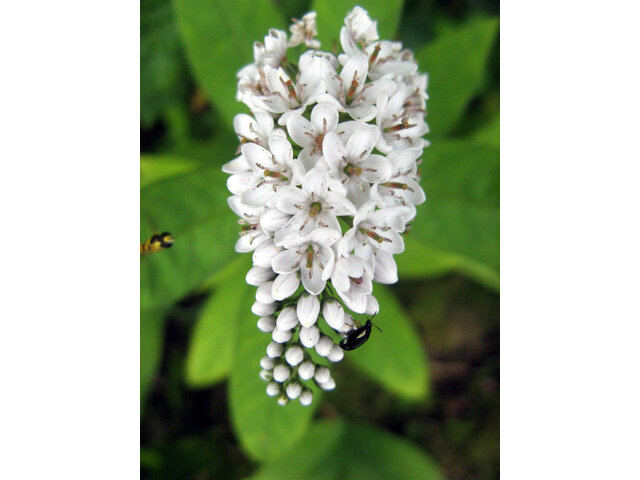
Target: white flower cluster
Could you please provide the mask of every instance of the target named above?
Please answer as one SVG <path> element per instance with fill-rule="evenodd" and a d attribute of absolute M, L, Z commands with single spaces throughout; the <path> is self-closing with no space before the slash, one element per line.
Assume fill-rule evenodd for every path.
<path fill-rule="evenodd" d="M 241 235 L 235 246 L 237 252 L 253 252 L 253 267 L 246 276 L 247 283 L 258 287 L 252 312 L 260 317 L 257 328 L 273 335 L 261 364 L 263 378 L 268 381 L 267 392 L 283 405 L 296 398 L 304 405 L 310 404 L 314 394 L 304 381 L 312 381 L 326 391 L 336 387 L 329 370 L 310 355 L 311 350 L 333 363 L 343 359 L 343 351 L 326 332 L 335 331 L 345 337 L 358 326 L 343 306 L 356 313 L 376 314 L 380 306 L 372 294 L 372 281 L 390 284 L 397 281 L 397 270 L 393 255 L 405 250 L 401 234 L 416 214 L 415 205 L 425 202 L 425 195 L 418 183 L 418 162 L 427 143 L 422 137 L 429 131 L 425 121 L 427 76 L 419 73 L 412 54 L 398 42 L 378 41 L 377 26 L 363 9 L 357 6 L 346 18 L 339 36 L 344 52 L 337 56 L 319 50 L 314 12 L 293 23 L 289 40 L 284 31 L 270 30 L 263 43 L 254 43 L 254 62 L 239 71 L 238 98 L 250 108 L 252 115 L 238 114 L 233 124 L 241 143 L 238 157 L 224 165 L 223 170 L 231 175 L 227 183 L 232 195 L 228 205 L 240 217 Z M 295 63 L 286 54 L 303 43 L 308 48 Z M 324 334 L 318 319 L 326 323 Z"/>

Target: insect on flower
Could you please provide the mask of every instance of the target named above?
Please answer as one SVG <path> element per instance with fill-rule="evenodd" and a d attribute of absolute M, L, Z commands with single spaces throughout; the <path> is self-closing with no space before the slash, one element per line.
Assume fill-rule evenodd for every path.
<path fill-rule="evenodd" d="M 150 238 L 140 245 L 140 254 L 144 255 L 147 254 L 157 252 L 171 247 L 175 240 L 173 236 L 169 232 L 164 232 L 164 233 L 152 235 Z"/>
<path fill-rule="evenodd" d="M 345 338 L 339 343 L 339 347 L 346 351 L 350 351 L 355 349 L 361 346 L 369 339 L 371 332 L 372 326 L 374 326 L 372 322 L 372 318 L 367 320 L 364 326 L 361 326 L 349 332 Z M 376 326 L 376 327 L 381 333 L 382 331 L 380 328 Z"/>

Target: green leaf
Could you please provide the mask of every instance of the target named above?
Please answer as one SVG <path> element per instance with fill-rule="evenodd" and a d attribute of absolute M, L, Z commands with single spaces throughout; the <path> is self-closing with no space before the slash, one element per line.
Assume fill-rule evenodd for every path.
<path fill-rule="evenodd" d="M 380 312 L 376 315 L 375 324 L 382 329 L 383 333 L 374 329 L 371 334 L 372 338 L 360 348 L 351 352 L 346 352 L 346 357 L 368 376 L 391 392 L 409 399 L 423 399 L 427 394 L 429 385 L 428 380 L 428 367 L 427 358 L 421 345 L 419 335 L 415 330 L 411 321 L 395 297 L 388 288 L 381 285 L 375 285 L 374 293 L 380 305 Z"/>
<path fill-rule="evenodd" d="M 357 423 L 337 420 L 316 422 L 309 430 L 308 434 L 286 455 L 274 462 L 267 463 L 251 480 L 286 480 L 290 479 L 321 480 L 377 480 L 443 480 L 439 467 L 426 454 L 414 445 L 399 437 L 377 428 Z"/>
<path fill-rule="evenodd" d="M 285 406 L 280 406 L 275 398 L 266 395 L 266 382 L 259 377 L 260 368 L 259 361 L 265 354 L 266 345 L 271 341 L 270 335 L 262 332 L 256 328 L 257 318 L 249 310 L 253 301 L 254 289 L 245 285 L 248 301 L 243 305 L 244 317 L 238 323 L 238 333 L 229 385 L 229 400 L 233 427 L 245 452 L 255 459 L 263 461 L 276 458 L 303 436 L 307 429 L 314 411 L 321 400 L 316 393 L 312 406 L 304 407 L 296 400 Z"/>
<path fill-rule="evenodd" d="M 177 30 L 170 0 L 146 0 L 140 3 L 140 104 L 141 122 L 145 127 L 150 127 L 163 116 L 169 108 L 178 104 L 186 98 L 190 82 L 184 80 L 189 78 L 189 73 Z"/>
<path fill-rule="evenodd" d="M 174 177 L 149 185 L 141 190 L 141 241 L 158 232 L 167 231 L 174 235 L 175 242 L 172 248 L 141 257 L 140 263 L 141 299 L 141 309 L 146 310 L 169 305 L 184 296 L 217 271 L 235 259 L 234 244 L 238 237 L 238 228 L 235 216 L 227 205 L 226 175 L 217 166 L 198 169 L 191 173 Z"/>
<path fill-rule="evenodd" d="M 496 148 L 500 148 L 500 116 L 498 115 L 488 122 L 481 128 L 476 131 L 472 136 L 473 140 L 479 143 L 485 144 Z"/>
<path fill-rule="evenodd" d="M 340 40 L 340 31 L 347 13 L 358 5 L 367 10 L 371 19 L 377 21 L 377 27 L 380 38 L 389 40 L 394 38 L 399 23 L 403 5 L 403 0 L 365 0 L 345 2 L 337 2 L 329 0 L 313 0 L 312 9 L 317 12 L 316 20 L 318 32 L 318 38 L 321 42 L 323 51 L 336 52 L 341 51 Z"/>
<path fill-rule="evenodd" d="M 188 172 L 203 165 L 201 162 L 195 160 L 171 156 L 141 155 L 140 162 L 140 186 L 142 188 L 158 181 Z"/>
<path fill-rule="evenodd" d="M 471 142 L 456 142 L 438 142 L 425 151 L 422 169 L 422 184 L 427 196 L 427 203 L 419 207 L 408 237 L 431 248 L 463 258 L 486 269 L 490 269 L 497 275 L 499 267 L 500 216 L 499 193 L 499 150 L 488 146 Z"/>
<path fill-rule="evenodd" d="M 267 0 L 238 0 L 221 2 L 216 0 L 174 0 L 179 26 L 189 59 L 199 84 L 205 89 L 209 98 L 215 105 L 230 126 L 235 115 L 241 111 L 241 106 L 236 100 L 237 71 L 245 65 L 253 61 L 253 44 L 257 41 L 262 42 L 270 28 L 284 29 L 283 19 L 273 4 Z"/>
<path fill-rule="evenodd" d="M 411 279 L 420 279 L 438 276 L 454 272 L 464 275 L 493 290 L 499 291 L 500 283 L 500 274 L 493 269 L 462 256 L 442 251 L 431 247 L 417 240 L 414 234 L 409 234 L 405 239 L 405 251 L 400 255 L 395 256 L 399 277 L 404 280 Z"/>
<path fill-rule="evenodd" d="M 250 255 L 244 255 L 241 262 L 234 264 L 234 269 L 227 272 L 226 276 L 220 281 L 220 285 L 205 304 L 199 316 L 191 338 L 191 342 L 186 359 L 186 382 L 193 387 L 201 387 L 208 386 L 225 378 L 229 373 L 231 369 L 236 338 L 237 326 L 247 314 L 246 308 L 247 304 L 246 297 L 248 292 L 246 287 L 245 276 L 250 266 Z"/>
<path fill-rule="evenodd" d="M 163 337 L 163 314 L 158 312 L 141 312 L 140 317 L 140 392 L 141 404 L 144 405 L 148 391 L 151 385 L 160 363 L 162 351 Z"/>
<path fill-rule="evenodd" d="M 486 19 L 476 18 L 455 29 L 445 30 L 433 41 L 418 51 L 416 55 L 420 71 L 428 73 L 429 77 L 427 90 L 429 95 L 427 106 L 428 115 L 427 119 L 431 130 L 431 135 L 443 135 L 451 131 L 464 112 L 465 108 L 482 85 L 489 54 L 496 36 L 499 21 L 495 18 Z"/>

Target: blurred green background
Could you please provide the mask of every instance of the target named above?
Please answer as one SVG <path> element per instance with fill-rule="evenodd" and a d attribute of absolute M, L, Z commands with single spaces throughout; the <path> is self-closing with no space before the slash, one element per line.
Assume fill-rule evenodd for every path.
<path fill-rule="evenodd" d="M 141 470 L 143 478 L 174 479 L 482 479 L 499 478 L 499 6 L 497 1 L 373 0 L 360 2 L 239 0 L 141 0 L 141 242 L 156 232 L 169 231 L 177 237 L 173 249 L 141 258 Z M 274 27 L 288 30 L 290 19 L 315 9 L 322 48 L 333 52 L 345 14 L 356 5 L 362 5 L 378 23 L 380 37 L 399 40 L 414 51 L 421 71 L 429 74 L 427 114 L 432 145 L 423 153 L 422 184 L 427 196 L 405 240 L 407 250 L 397 257 L 400 283 L 374 290 L 382 309 L 376 320 L 385 333 L 373 331 L 371 340 L 332 368 L 338 388 L 316 396 L 310 408 L 293 403 L 283 408 L 265 394 L 265 383 L 257 375 L 269 336 L 258 331 L 250 307 L 256 290 L 243 282 L 252 258 L 233 252 L 239 228 L 227 204 L 226 176 L 219 168 L 234 156 L 238 143 L 232 128 L 232 116 L 247 109 L 235 101 L 236 70 L 252 60 L 252 45 Z"/>

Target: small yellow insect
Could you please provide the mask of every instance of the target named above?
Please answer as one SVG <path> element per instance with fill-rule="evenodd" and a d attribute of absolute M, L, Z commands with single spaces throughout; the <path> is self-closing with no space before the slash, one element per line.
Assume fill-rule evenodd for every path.
<path fill-rule="evenodd" d="M 140 254 L 147 254 L 152 253 L 163 250 L 169 248 L 173 245 L 175 239 L 170 233 L 166 232 L 159 234 L 155 234 L 146 241 L 140 245 Z"/>

